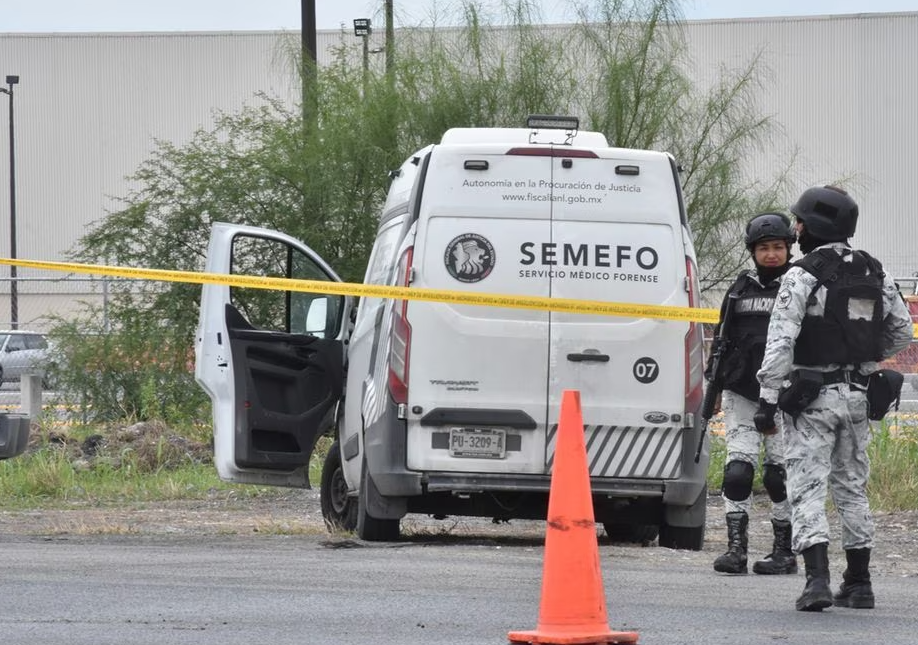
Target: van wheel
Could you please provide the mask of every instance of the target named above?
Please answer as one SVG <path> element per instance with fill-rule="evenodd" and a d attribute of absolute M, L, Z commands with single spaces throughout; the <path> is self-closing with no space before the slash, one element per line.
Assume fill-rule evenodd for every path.
<path fill-rule="evenodd" d="M 381 519 L 373 517 L 367 512 L 367 500 L 370 488 L 372 487 L 372 493 L 379 496 L 366 467 L 366 462 L 364 458 L 357 508 L 357 522 L 356 529 L 359 538 L 370 542 L 385 541 L 395 541 L 399 540 L 400 520 L 396 519 Z"/>
<path fill-rule="evenodd" d="M 663 519 L 661 523 L 659 534 L 659 546 L 667 548 L 700 551 L 704 545 L 707 499 L 707 485 L 705 484 L 695 502 L 687 507 L 676 507 L 664 508 Z M 676 526 L 669 523 L 676 518 L 680 524 L 686 524 L 689 526 Z"/>
<path fill-rule="evenodd" d="M 659 546 L 665 548 L 698 551 L 702 550 L 704 545 L 704 537 L 705 527 L 677 527 L 664 524 L 660 526 L 659 535 Z"/>
<path fill-rule="evenodd" d="M 321 475 L 320 496 L 321 512 L 327 528 L 330 532 L 345 531 L 354 531 L 357 527 L 357 508 L 358 504 L 356 498 L 348 496 L 348 487 L 343 472 L 339 444 L 336 439 L 331 446 L 325 458 Z"/>
<path fill-rule="evenodd" d="M 645 524 L 626 524 L 610 522 L 604 522 L 603 526 L 608 538 L 614 542 L 619 542 L 639 544 L 648 544 L 657 538 L 659 531 L 657 526 Z"/>

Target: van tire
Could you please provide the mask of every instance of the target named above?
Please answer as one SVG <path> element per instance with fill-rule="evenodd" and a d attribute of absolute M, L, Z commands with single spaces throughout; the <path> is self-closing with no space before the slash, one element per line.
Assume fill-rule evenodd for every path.
<path fill-rule="evenodd" d="M 348 532 L 355 531 L 357 527 L 358 502 L 356 498 L 348 495 L 347 485 L 343 472 L 339 444 L 336 439 L 329 449 L 324 461 L 321 478 L 320 491 L 320 503 L 322 515 L 329 532 L 344 531 Z"/>
<path fill-rule="evenodd" d="M 614 542 L 619 542 L 639 544 L 650 544 L 658 537 L 659 529 L 656 525 L 642 524 L 625 524 L 609 522 L 604 522 L 603 526 L 606 534 L 609 539 Z"/>
<path fill-rule="evenodd" d="M 698 551 L 702 550 L 704 545 L 707 499 L 707 485 L 705 484 L 695 502 L 687 507 L 664 507 L 663 518 L 660 527 L 658 546 L 666 548 Z M 690 524 L 687 526 L 676 526 L 669 523 L 666 519 L 675 516 L 682 523 Z"/>
<path fill-rule="evenodd" d="M 364 456 L 361 481 L 359 491 L 357 509 L 357 534 L 360 539 L 372 542 L 395 541 L 399 540 L 400 526 L 400 519 L 381 519 L 371 516 L 368 512 L 368 495 L 373 494 L 380 496 L 367 470 L 365 457 Z"/>
<path fill-rule="evenodd" d="M 705 527 L 677 527 L 664 524 L 660 526 L 659 539 L 659 546 L 665 548 L 698 551 L 702 550 L 704 545 L 704 537 Z"/>

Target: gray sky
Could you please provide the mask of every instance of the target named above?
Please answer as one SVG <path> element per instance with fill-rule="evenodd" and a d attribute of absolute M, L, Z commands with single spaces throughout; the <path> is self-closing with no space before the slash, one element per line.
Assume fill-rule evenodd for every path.
<path fill-rule="evenodd" d="M 0 32 L 59 32 L 150 31 L 299 30 L 300 24 L 301 0 L 3 0 L 0 15 Z M 685 18 L 693 19 L 887 12 L 918 11 L 918 0 L 738 0 L 683 0 Z M 320 29 L 337 29 L 343 22 L 349 30 L 354 18 L 374 17 L 374 24 L 382 24 L 381 11 L 383 0 L 316 0 L 317 23 Z M 395 0 L 397 24 L 416 24 L 427 21 L 432 14 L 448 16 L 455 0 Z M 571 17 L 569 0 L 542 0 L 544 22 L 562 22 Z M 501 0 L 482 0 L 483 5 L 496 9 L 502 5 Z"/>

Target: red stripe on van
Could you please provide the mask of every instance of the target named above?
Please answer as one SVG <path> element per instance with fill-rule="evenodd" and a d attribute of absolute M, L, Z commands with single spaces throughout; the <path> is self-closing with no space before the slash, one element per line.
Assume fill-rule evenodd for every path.
<path fill-rule="evenodd" d="M 591 151 L 585 150 L 576 150 L 564 148 L 551 147 L 547 148 L 537 147 L 519 147 L 510 149 L 506 154 L 520 156 L 539 156 L 554 157 L 577 158 L 599 158 L 597 154 Z"/>

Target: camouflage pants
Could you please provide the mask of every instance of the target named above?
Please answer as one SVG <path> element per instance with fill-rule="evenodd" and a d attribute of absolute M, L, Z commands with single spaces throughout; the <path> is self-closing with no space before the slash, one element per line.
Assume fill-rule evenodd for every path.
<path fill-rule="evenodd" d="M 785 415 L 786 441 L 785 459 L 788 476 L 788 489 L 792 506 L 793 548 L 797 554 L 815 544 L 829 541 L 829 531 L 825 505 L 829 488 L 840 517 L 842 545 L 844 549 L 869 548 L 873 546 L 874 526 L 866 493 L 869 465 L 867 450 L 870 434 L 865 393 L 860 388 L 840 384 L 823 387 L 818 397 L 794 420 Z"/>
<path fill-rule="evenodd" d="M 765 454 L 763 464 L 784 465 L 784 437 L 780 419 L 776 419 L 778 427 L 778 433 L 774 435 L 763 435 L 756 430 L 752 419 L 758 407 L 757 403 L 731 391 L 724 391 L 722 397 L 722 408 L 725 418 L 726 434 L 727 462 L 740 461 L 752 464 L 754 468 L 758 466 L 761 449 L 763 445 Z M 723 496 L 726 513 L 741 512 L 750 513 L 752 506 L 752 494 L 743 501 L 735 501 Z M 789 520 L 791 515 L 789 498 L 781 502 L 772 503 L 772 518 L 778 520 Z"/>

